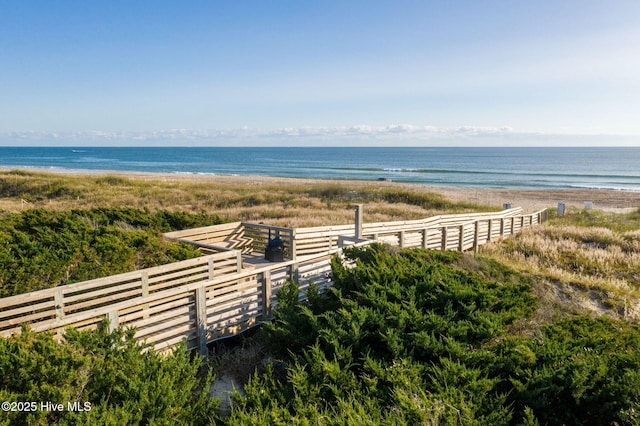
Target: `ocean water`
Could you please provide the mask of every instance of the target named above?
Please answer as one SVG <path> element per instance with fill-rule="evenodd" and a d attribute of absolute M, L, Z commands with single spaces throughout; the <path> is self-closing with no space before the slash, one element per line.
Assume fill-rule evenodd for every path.
<path fill-rule="evenodd" d="M 640 147 L 592 148 L 583 147 L 569 148 L 514 147 L 508 148 L 411 147 L 391 148 L 349 147 L 325 147 L 294 148 L 288 147 L 240 148 L 202 147 L 39 147 L 0 147 L 0 168 L 21 168 L 57 171 L 126 171 L 199 174 L 250 175 L 309 178 L 374 180 L 385 179 L 400 182 L 430 185 L 505 188 L 596 188 L 635 191 L 640 191 Z"/>

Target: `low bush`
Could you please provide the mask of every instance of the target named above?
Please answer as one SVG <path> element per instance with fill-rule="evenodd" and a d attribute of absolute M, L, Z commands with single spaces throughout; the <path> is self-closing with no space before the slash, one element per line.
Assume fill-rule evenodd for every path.
<path fill-rule="evenodd" d="M 190 245 L 166 241 L 162 236 L 163 231 L 215 224 L 221 222 L 219 217 L 202 214 L 196 215 L 163 211 L 153 212 L 129 208 L 97 208 L 88 210 L 54 211 L 42 209 L 27 210 L 21 213 L 4 213 L 0 217 L 0 297 L 7 296 L 87 280 L 197 257 L 200 253 Z"/>
<path fill-rule="evenodd" d="M 463 424 L 467 425 L 554 424 L 638 424 L 640 354 L 636 351 L 640 340 L 640 329 L 630 323 L 579 316 L 547 325 L 535 339 L 512 333 L 512 325 L 529 317 L 537 307 L 527 277 L 493 261 L 480 259 L 468 260 L 465 255 L 421 250 L 388 250 L 378 245 L 349 252 L 346 259 L 357 264 L 353 271 L 336 258 L 332 267 L 335 284 L 326 295 L 315 294 L 306 302 L 297 302 L 295 283 L 281 294 L 275 320 L 268 327 L 267 336 L 272 353 L 280 359 L 262 373 L 254 375 L 226 421 L 230 424 Z"/>
<path fill-rule="evenodd" d="M 65 340 L 58 344 L 50 334 L 25 331 L 9 338 L 0 339 L 0 400 L 11 402 L 36 402 L 35 409 L 5 410 L 0 424 L 23 425 L 67 424 L 79 425 L 128 424 L 208 424 L 215 421 L 217 402 L 206 395 L 212 379 L 211 373 L 200 371 L 201 359 L 191 357 L 184 347 L 179 347 L 172 355 L 159 355 L 152 351 L 142 352 L 142 346 L 133 339 L 133 332 L 120 330 L 109 334 L 102 329 L 95 332 L 67 331 Z M 40 405 L 48 403 L 54 404 L 60 409 Z"/>

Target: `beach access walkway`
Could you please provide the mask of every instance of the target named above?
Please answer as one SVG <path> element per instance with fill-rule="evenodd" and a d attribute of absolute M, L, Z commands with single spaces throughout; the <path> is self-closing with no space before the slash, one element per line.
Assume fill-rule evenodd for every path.
<path fill-rule="evenodd" d="M 187 349 L 207 354 L 207 344 L 218 339 L 234 335 L 272 317 L 273 309 L 277 307 L 276 292 L 291 279 L 298 284 L 300 300 L 312 282 L 321 289 L 331 285 L 331 259 L 346 247 L 363 246 L 378 242 L 404 247 L 418 247 L 441 250 L 476 251 L 483 244 L 518 233 L 523 229 L 544 222 L 547 216 L 546 210 L 525 214 L 521 208 L 507 209 L 499 212 L 443 215 L 418 220 L 374 223 L 362 223 L 362 206 L 356 206 L 354 224 L 306 228 L 289 228 L 245 222 L 237 222 L 166 233 L 165 238 L 197 246 L 202 253 L 201 257 L 151 268 L 4 298 L 0 299 L 0 336 L 6 337 L 19 331 L 24 324 L 37 332 L 49 331 L 61 337 L 66 328 L 89 329 L 105 326 L 112 330 L 120 326 L 136 328 L 135 337 L 158 351 L 172 350 L 178 344 L 185 341 Z M 265 252 L 275 240 L 278 245 L 278 261 L 265 260 Z"/>

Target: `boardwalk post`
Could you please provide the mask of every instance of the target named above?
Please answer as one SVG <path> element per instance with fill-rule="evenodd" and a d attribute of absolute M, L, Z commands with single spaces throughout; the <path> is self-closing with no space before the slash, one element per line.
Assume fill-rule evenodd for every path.
<path fill-rule="evenodd" d="M 291 229 L 291 234 L 290 232 L 291 238 L 291 247 L 290 260 L 296 260 L 296 255 L 297 257 L 296 250 L 296 231 L 295 229 Z"/>
<path fill-rule="evenodd" d="M 119 318 L 118 311 L 112 311 L 107 314 L 108 326 L 108 331 L 109 333 L 113 333 L 119 326 Z"/>
<path fill-rule="evenodd" d="M 446 227 L 442 227 L 442 232 L 441 249 L 442 251 L 446 251 L 447 249 L 447 241 L 448 237 L 447 232 L 447 227 L 445 226 Z"/>
<path fill-rule="evenodd" d="M 214 278 L 214 273 L 215 269 L 214 266 L 215 266 L 213 258 L 209 258 L 208 261 L 208 278 L 209 280 L 213 280 Z"/>
<path fill-rule="evenodd" d="M 147 272 L 146 270 L 142 272 L 141 277 L 141 293 L 142 297 L 147 297 L 149 294 L 149 285 L 148 280 L 149 276 L 148 271 Z M 148 304 L 143 306 L 143 309 L 147 312 L 149 308 Z M 144 315 L 144 318 L 148 318 L 148 313 Z"/>
<path fill-rule="evenodd" d="M 505 220 L 506 219 L 502 218 L 500 220 L 500 236 L 503 237 L 504 237 L 505 233 Z"/>
<path fill-rule="evenodd" d="M 428 246 L 428 242 L 429 230 L 428 228 L 424 228 L 422 231 L 422 248 L 426 249 Z"/>
<path fill-rule="evenodd" d="M 487 231 L 487 242 L 490 242 L 493 237 L 493 219 L 489 219 L 489 228 Z"/>
<path fill-rule="evenodd" d="M 54 294 L 54 298 L 56 317 L 58 320 L 62 320 L 65 316 L 64 311 L 64 304 L 62 288 L 58 287 L 55 292 Z"/>
<path fill-rule="evenodd" d="M 405 231 L 400 231 L 398 234 L 399 247 L 402 248 L 406 247 L 405 246 Z"/>
<path fill-rule="evenodd" d="M 195 289 L 195 295 L 196 326 L 197 342 L 198 340 L 198 350 L 201 356 L 207 356 L 207 323 L 206 300 L 206 288 L 202 286 Z"/>
<path fill-rule="evenodd" d="M 142 297 L 145 297 L 149 295 L 149 287 L 148 282 L 149 276 L 148 271 L 144 270 L 146 271 L 142 271 L 141 276 L 141 293 Z"/>
<path fill-rule="evenodd" d="M 272 285 L 271 270 L 263 272 L 262 279 L 262 319 L 264 320 L 268 319 L 271 315 L 272 303 Z"/>
<path fill-rule="evenodd" d="M 475 223 L 474 234 L 474 238 L 473 247 L 474 253 L 477 253 L 479 249 L 479 225 L 480 221 L 476 219 Z"/>
<path fill-rule="evenodd" d="M 236 262 L 237 272 L 241 272 L 242 270 L 242 253 L 240 250 L 236 250 Z"/>
<path fill-rule="evenodd" d="M 363 205 L 358 203 L 355 207 L 355 238 L 360 239 L 362 238 L 363 232 Z"/>
<path fill-rule="evenodd" d="M 289 279 L 292 281 L 297 283 L 299 280 L 299 267 L 298 263 L 295 263 L 289 266 Z"/>
<path fill-rule="evenodd" d="M 459 242 L 458 240 L 459 247 L 459 251 L 462 252 L 464 251 L 464 225 L 460 225 L 459 228 Z"/>

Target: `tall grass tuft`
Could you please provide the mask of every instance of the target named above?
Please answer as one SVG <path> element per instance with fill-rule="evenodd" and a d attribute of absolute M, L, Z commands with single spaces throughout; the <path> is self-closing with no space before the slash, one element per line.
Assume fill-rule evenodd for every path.
<path fill-rule="evenodd" d="M 556 219 L 544 225 L 527 229 L 512 238 L 483 247 L 483 254 L 504 262 L 515 268 L 528 271 L 550 281 L 577 288 L 599 295 L 599 302 L 609 307 L 615 308 L 618 313 L 634 317 L 639 316 L 637 310 L 633 308 L 640 296 L 640 223 L 636 220 L 637 214 L 620 215 L 586 211 L 576 215 Z"/>

